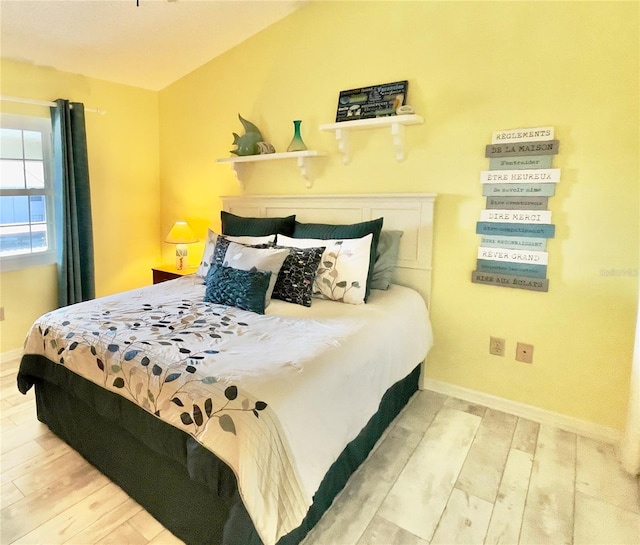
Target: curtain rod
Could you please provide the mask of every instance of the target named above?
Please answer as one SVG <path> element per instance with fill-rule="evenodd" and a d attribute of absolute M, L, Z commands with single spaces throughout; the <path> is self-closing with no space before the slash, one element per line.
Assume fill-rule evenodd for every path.
<path fill-rule="evenodd" d="M 12 102 L 35 105 L 49 107 L 54 107 L 58 105 L 54 102 L 44 101 L 17 97 L 7 96 L 0 96 L 0 101 L 5 101 Z M 106 110 L 97 108 L 85 108 L 84 109 L 86 112 L 97 113 L 100 115 L 104 115 L 107 113 Z"/>

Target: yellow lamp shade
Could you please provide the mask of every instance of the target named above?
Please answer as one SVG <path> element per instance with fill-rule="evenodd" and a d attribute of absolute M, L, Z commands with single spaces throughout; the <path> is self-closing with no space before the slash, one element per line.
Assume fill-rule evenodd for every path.
<path fill-rule="evenodd" d="M 176 221 L 166 237 L 164 242 L 175 244 L 188 244 L 198 242 L 198 239 L 186 221 Z"/>

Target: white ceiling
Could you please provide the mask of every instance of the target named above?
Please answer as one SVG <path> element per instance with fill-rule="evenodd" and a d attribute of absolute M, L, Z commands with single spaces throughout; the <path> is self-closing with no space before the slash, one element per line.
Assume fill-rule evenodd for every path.
<path fill-rule="evenodd" d="M 299 8 L 309 0 L 0 0 L 0 53 L 1 57 L 153 90 L 161 89 Z"/>

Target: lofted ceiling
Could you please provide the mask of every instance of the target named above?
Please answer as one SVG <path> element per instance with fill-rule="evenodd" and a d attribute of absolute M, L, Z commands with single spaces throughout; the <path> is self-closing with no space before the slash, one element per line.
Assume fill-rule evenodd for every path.
<path fill-rule="evenodd" d="M 152 90 L 160 90 L 190 72 L 296 10 L 309 0 L 0 0 L 0 55 L 5 58 Z"/>

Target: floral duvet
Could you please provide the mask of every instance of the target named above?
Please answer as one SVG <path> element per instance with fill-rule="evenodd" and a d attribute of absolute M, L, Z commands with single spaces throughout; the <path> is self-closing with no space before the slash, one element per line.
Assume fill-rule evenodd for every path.
<path fill-rule="evenodd" d="M 385 390 L 423 360 L 431 344 L 431 331 L 424 302 L 416 292 L 395 285 L 387 292 L 374 291 L 367 305 L 350 305 L 316 299 L 309 308 L 273 300 L 264 315 L 204 302 L 204 284 L 196 275 L 71 306 L 45 314 L 32 327 L 25 343 L 25 354 L 40 355 L 134 403 L 165 422 L 186 432 L 230 466 L 236 474 L 241 497 L 264 544 L 269 545 L 300 525 L 325 474 L 339 454 L 375 412 Z"/>

